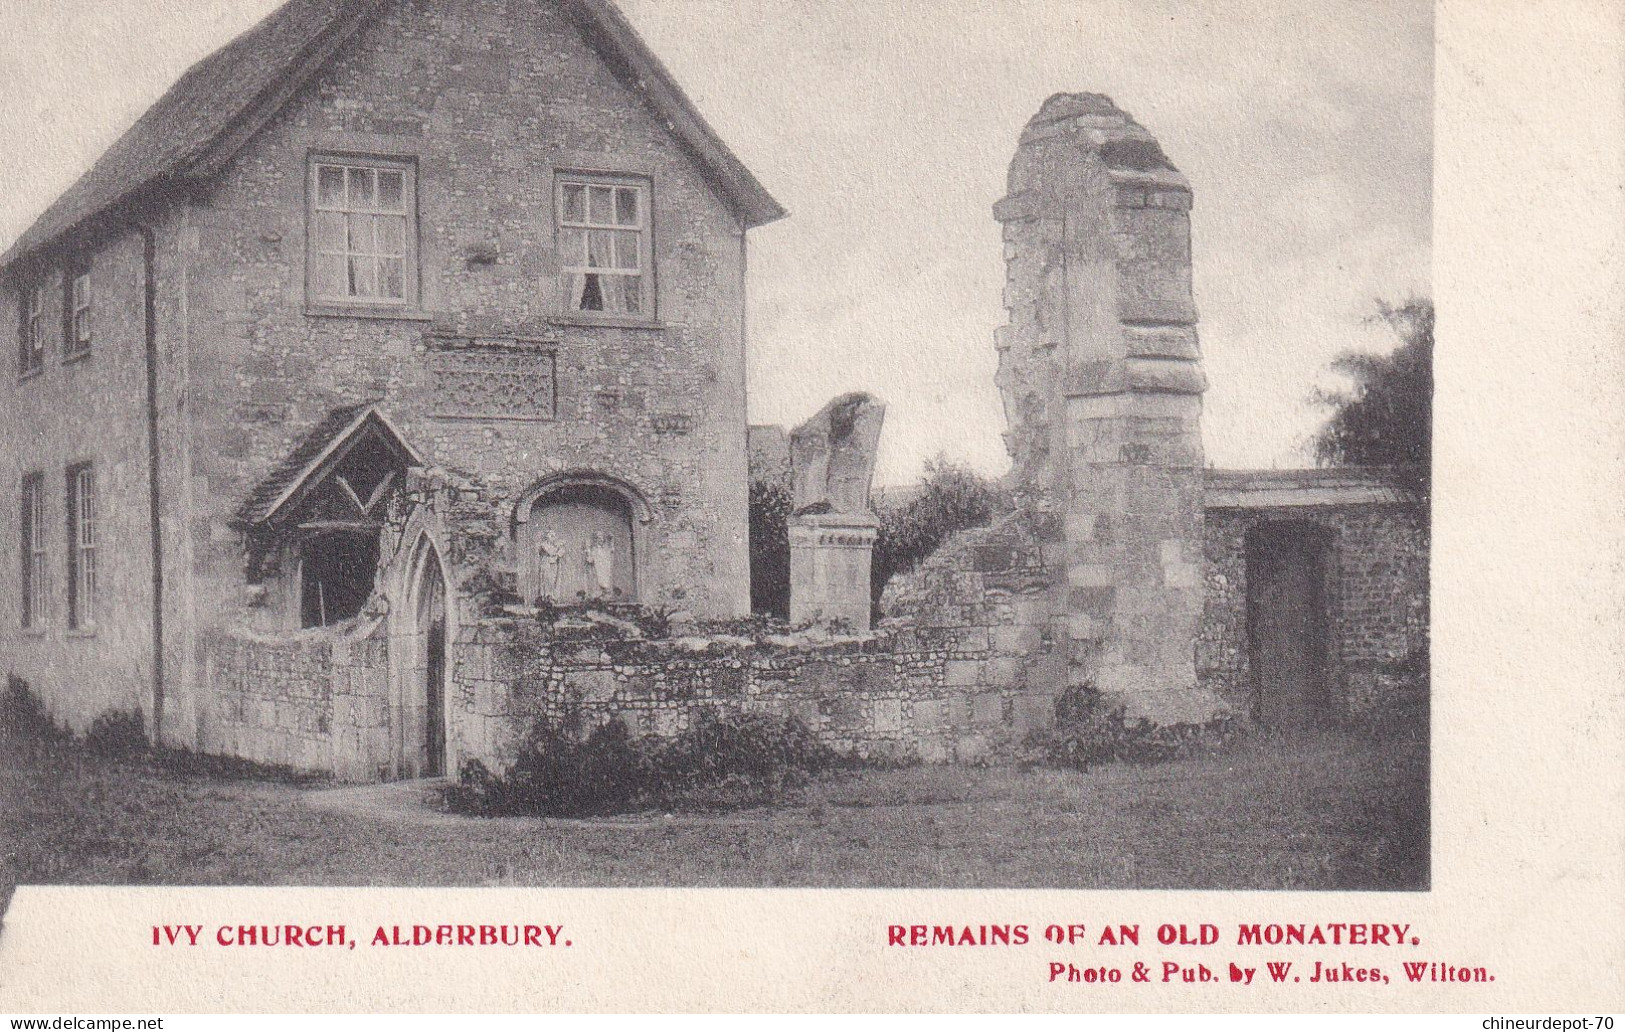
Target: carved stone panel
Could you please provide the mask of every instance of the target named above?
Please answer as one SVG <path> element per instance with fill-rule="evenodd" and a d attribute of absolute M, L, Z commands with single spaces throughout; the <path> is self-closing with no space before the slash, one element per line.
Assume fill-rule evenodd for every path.
<path fill-rule="evenodd" d="M 556 355 L 554 351 L 520 347 L 508 342 L 480 342 L 471 346 L 432 350 L 429 356 L 434 388 L 434 414 L 441 418 L 471 418 L 525 420 L 554 420 L 557 409 Z"/>

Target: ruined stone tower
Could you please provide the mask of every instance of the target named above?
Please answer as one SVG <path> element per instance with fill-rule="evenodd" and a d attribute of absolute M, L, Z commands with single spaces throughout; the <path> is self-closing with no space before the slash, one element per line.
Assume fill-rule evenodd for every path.
<path fill-rule="evenodd" d="M 1068 684 L 1093 683 L 1138 714 L 1163 722 L 1206 720 L 1218 702 L 1196 686 L 1193 646 L 1202 612 L 1203 453 L 1199 422 L 1205 380 L 1199 361 L 1190 261 L 1190 187 L 1150 134 L 1102 94 L 1056 94 L 1027 124 L 1009 172 L 1008 195 L 994 207 L 1006 241 L 1008 325 L 998 331 L 999 373 L 1019 504 L 1034 516 L 1054 582 L 1055 640 L 1064 641 Z"/>

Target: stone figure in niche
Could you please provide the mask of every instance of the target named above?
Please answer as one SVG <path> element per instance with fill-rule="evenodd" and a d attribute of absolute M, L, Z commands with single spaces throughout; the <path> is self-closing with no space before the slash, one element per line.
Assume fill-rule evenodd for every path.
<path fill-rule="evenodd" d="M 877 448 L 885 414 L 885 403 L 862 392 L 840 395 L 791 433 L 790 442 L 794 514 L 801 515 L 841 514 L 867 517 L 870 513 L 870 490 Z"/>
<path fill-rule="evenodd" d="M 585 559 L 592 585 L 595 589 L 595 597 L 602 597 L 612 594 L 614 583 L 614 542 L 611 534 L 603 529 L 593 533 L 587 543 L 585 551 Z"/>
<path fill-rule="evenodd" d="M 537 543 L 537 572 L 540 597 L 552 600 L 558 598 L 562 564 L 564 557 L 564 548 L 551 533 L 545 533 Z"/>

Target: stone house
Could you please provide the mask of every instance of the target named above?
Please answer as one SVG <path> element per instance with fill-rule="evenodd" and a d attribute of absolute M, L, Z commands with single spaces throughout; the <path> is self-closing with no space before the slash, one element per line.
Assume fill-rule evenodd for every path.
<path fill-rule="evenodd" d="M 0 523 L 18 555 L 0 571 L 0 645 L 9 671 L 37 688 L 55 716 L 80 731 L 104 711 L 138 711 L 161 742 L 363 778 L 443 772 L 483 748 L 483 724 L 453 716 L 450 648 L 478 602 L 543 598 L 655 605 L 723 619 L 748 613 L 744 294 L 747 231 L 785 213 L 722 142 L 609 0 L 293 0 L 190 70 L 0 258 L 0 325 L 15 333 L 16 368 L 0 385 L 0 477 L 18 493 Z"/>

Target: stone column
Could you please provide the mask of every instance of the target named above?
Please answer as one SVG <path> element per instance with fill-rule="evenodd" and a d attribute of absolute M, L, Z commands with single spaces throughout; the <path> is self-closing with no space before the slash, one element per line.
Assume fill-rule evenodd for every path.
<path fill-rule="evenodd" d="M 790 434 L 793 509 L 789 524 L 790 562 L 790 622 L 827 624 L 838 619 L 860 633 L 871 628 L 870 560 L 879 525 L 870 508 L 870 489 L 878 441 L 884 418 L 885 405 L 866 394 L 856 393 L 838 397 Z"/>
<path fill-rule="evenodd" d="M 1203 455 L 1199 424 L 1205 378 L 1200 367 L 1190 268 L 1189 186 L 1148 131 L 1099 94 L 1058 94 L 1028 123 L 1009 171 L 1009 195 L 994 207 L 1004 230 L 1009 321 L 996 340 L 1018 499 L 1035 517 L 1055 582 L 1056 635 L 1067 642 L 1068 683 L 1092 683 L 1139 715 L 1163 722 L 1206 720 L 1218 710 L 1218 699 L 1195 685 L 1194 646 L 1202 611 Z"/>
<path fill-rule="evenodd" d="M 789 528 L 790 554 L 790 620 L 792 624 L 813 623 L 826 625 L 837 619 L 860 633 L 871 628 L 871 559 L 879 525 L 873 518 L 831 513 L 792 516 Z"/>

